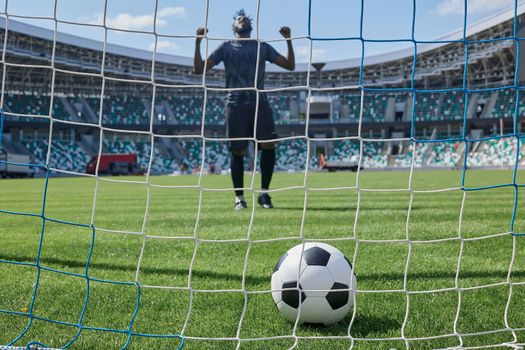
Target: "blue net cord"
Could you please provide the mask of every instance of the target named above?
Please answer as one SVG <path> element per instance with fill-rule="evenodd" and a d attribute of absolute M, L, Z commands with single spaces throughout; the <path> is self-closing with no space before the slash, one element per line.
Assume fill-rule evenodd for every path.
<path fill-rule="evenodd" d="M 50 172 L 47 169 L 46 174 L 42 204 L 41 218 L 42 222 L 39 244 L 37 253 L 35 266 L 37 270 L 37 274 L 34 288 L 30 303 L 29 312 L 29 319 L 28 323 L 26 327 L 17 337 L 7 344 L 9 346 L 14 344 L 24 336 L 29 330 L 33 322 L 34 317 L 33 314 L 34 306 L 40 280 L 41 269 L 39 263 L 42 247 L 44 236 L 46 219 L 45 218 L 45 204 L 46 202 L 49 176 Z M 27 346 L 29 347 L 29 343 Z"/>
<path fill-rule="evenodd" d="M 515 39 L 516 53 L 516 64 L 514 76 L 514 85 L 516 89 L 516 99 L 514 107 L 513 122 L 513 133 L 516 140 L 516 155 L 513 173 L 513 184 L 515 189 L 514 204 L 510 226 L 510 231 L 512 235 L 519 236 L 524 236 L 525 232 L 521 233 L 516 233 L 514 227 L 517 213 L 519 198 L 519 187 L 517 183 L 517 175 L 518 165 L 520 158 L 519 154 L 520 146 L 520 141 L 518 125 L 519 101 L 520 93 L 519 80 L 518 82 L 519 74 L 520 48 L 520 43 L 517 34 L 517 12 L 518 0 L 514 0 L 514 12 L 513 35 Z"/>
<path fill-rule="evenodd" d="M 64 326 L 78 328 L 77 333 L 61 348 L 68 349 L 81 335 L 83 330 L 99 331 L 112 333 L 127 334 L 127 338 L 125 343 L 122 348 L 125 349 L 130 345 L 133 337 L 176 339 L 180 339 L 180 343 L 177 349 L 182 349 L 184 345 L 184 337 L 178 334 L 150 334 L 133 332 L 133 325 L 140 308 L 140 284 L 136 283 L 111 281 L 91 278 L 89 276 L 89 267 L 94 248 L 96 230 L 94 226 L 86 224 L 74 222 L 70 222 L 46 217 L 45 211 L 49 179 L 51 175 L 51 171 L 48 164 L 21 163 L 5 161 L 0 161 L 0 164 L 4 164 L 21 166 L 36 167 L 43 169 L 45 173 L 44 190 L 40 214 L 32 213 L 11 211 L 0 209 L 0 213 L 41 218 L 42 223 L 37 254 L 35 263 L 22 262 L 0 259 L 0 263 L 23 266 L 34 267 L 37 272 L 28 312 L 23 312 L 0 309 L 1 314 L 21 316 L 28 317 L 28 322 L 23 331 L 12 340 L 7 343 L 6 346 L 13 346 L 23 338 L 31 328 L 34 320 L 43 321 Z M 60 321 L 38 316 L 34 314 L 34 308 L 40 282 L 40 278 L 42 270 L 60 274 L 84 278 L 86 282 L 86 293 L 84 303 L 77 323 L 72 323 Z M 82 227 L 89 227 L 92 231 L 90 248 L 86 262 L 84 274 L 79 274 L 58 270 L 40 265 L 40 259 L 45 232 L 46 221 L 67 225 Z M 119 285 L 126 285 L 135 286 L 137 290 L 137 298 L 133 314 L 126 330 L 121 330 L 108 328 L 87 326 L 83 325 L 84 318 L 89 302 L 91 287 L 90 281 Z M 43 348 L 47 348 L 47 345 L 38 341 L 31 340 L 26 343 L 25 349 Z M 0 109 L 0 145 L 2 144 L 5 119 L 4 109 Z"/>

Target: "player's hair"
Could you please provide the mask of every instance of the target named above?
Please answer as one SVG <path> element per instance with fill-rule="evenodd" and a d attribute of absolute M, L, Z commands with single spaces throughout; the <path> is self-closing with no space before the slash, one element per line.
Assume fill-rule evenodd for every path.
<path fill-rule="evenodd" d="M 249 23 L 250 27 L 250 32 L 252 29 L 252 17 L 246 14 L 245 10 L 243 9 L 241 9 L 237 11 L 233 17 L 234 22 L 232 24 L 232 31 L 235 32 L 235 21 L 238 16 L 242 16 L 246 17 Z"/>

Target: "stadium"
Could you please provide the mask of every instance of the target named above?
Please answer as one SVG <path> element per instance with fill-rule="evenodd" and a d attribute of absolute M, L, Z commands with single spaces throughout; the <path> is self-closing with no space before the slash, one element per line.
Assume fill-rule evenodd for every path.
<path fill-rule="evenodd" d="M 232 212 L 230 158 L 224 114 L 224 66 L 218 66 L 204 75 L 194 74 L 192 57 L 147 51 L 50 30 L 5 16 L 1 21 L 2 67 L 0 170 L 2 177 L 35 177 L 0 181 L 0 344 L 10 348 L 32 348 L 352 349 L 523 348 L 525 341 L 525 276 L 522 173 L 525 163 L 525 98 L 522 94 L 525 77 L 525 5 L 518 5 L 433 41 L 407 43 L 414 47 L 360 58 L 298 64 L 292 73 L 268 64 L 264 91 L 272 108 L 278 135 L 274 196 L 277 206 L 270 214 L 257 207 L 258 152 L 252 145 L 245 160 L 249 211 L 241 214 Z M 352 261 L 358 281 L 353 310 L 338 326 L 323 328 L 286 323 L 271 301 L 270 276 L 277 260 L 290 246 L 317 240 L 335 245 Z"/>
<path fill-rule="evenodd" d="M 311 167 L 317 167 L 317 154 L 322 152 L 330 160 L 345 160 L 359 155 L 359 141 L 315 141 L 356 136 L 359 124 L 366 139 L 400 139 L 392 142 L 364 142 L 362 164 L 364 168 L 408 168 L 412 158 L 411 137 L 419 140 L 458 139 L 454 142 L 419 144 L 415 167 L 461 167 L 466 157 L 468 167 L 514 166 L 515 137 L 467 143 L 460 141 L 464 134 L 475 140 L 494 135 L 507 135 L 514 129 L 513 118 L 516 111 L 521 115 L 525 105 L 514 86 L 515 72 L 515 41 L 507 38 L 512 34 L 514 13 L 509 11 L 469 28 L 469 53 L 466 86 L 462 86 L 466 51 L 461 30 L 419 50 L 417 58 L 413 63 L 413 48 L 368 58 L 360 77 L 360 59 L 326 63 L 319 72 L 308 72 L 308 64 L 301 64 L 291 73 L 269 68 L 266 86 L 281 138 L 287 138 L 279 143 L 277 168 L 283 171 L 304 169 L 307 139 L 311 140 Z M 102 144 L 102 153 L 136 153 L 142 168 L 147 171 L 150 139 L 147 134 L 116 132 L 110 130 L 149 131 L 151 120 L 154 133 L 161 135 L 195 135 L 195 138 L 161 138 L 156 140 L 151 174 L 166 174 L 183 169 L 193 170 L 201 166 L 202 143 L 201 132 L 208 138 L 204 168 L 215 162 L 218 169 L 227 170 L 229 158 L 226 142 L 213 141 L 225 136 L 223 92 L 224 72 L 217 68 L 206 77 L 207 92 L 201 86 L 201 77 L 192 73 L 191 58 L 158 54 L 152 67 L 152 53 L 108 44 L 103 67 L 101 63 L 103 43 L 68 35 L 58 35 L 55 50 L 55 68 L 50 70 L 53 53 L 53 32 L 13 21 L 6 45 L 6 58 L 4 111 L 6 115 L 3 146 L 7 152 L 29 154 L 38 164 L 45 164 L 49 139 L 53 143 L 50 166 L 60 171 L 83 172 L 89 159 L 98 153 L 99 136 L 98 122 L 109 129 Z M 361 84 L 366 88 L 363 93 L 363 114 L 361 118 L 361 90 L 344 88 Z M 104 100 L 100 100 L 102 85 L 101 68 L 105 75 Z M 308 136 L 305 131 L 308 100 L 310 104 Z M 49 117 L 54 117 L 53 134 L 49 137 Z M 412 118 L 415 122 L 414 135 L 410 133 Z M 18 69 L 21 65 L 30 65 L 35 68 Z M 157 85 L 153 96 L 152 78 Z M 53 94 L 50 82 L 54 73 Z M 309 95 L 307 85 L 315 88 Z"/>

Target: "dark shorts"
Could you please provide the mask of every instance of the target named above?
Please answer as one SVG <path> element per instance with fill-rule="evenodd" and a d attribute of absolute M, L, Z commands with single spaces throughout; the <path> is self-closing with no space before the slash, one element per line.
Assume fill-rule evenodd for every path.
<path fill-rule="evenodd" d="M 227 138 L 254 138 L 255 114 L 255 103 L 241 104 L 233 104 L 227 103 L 225 109 L 227 132 Z M 257 141 L 266 141 L 278 138 L 275 128 L 275 124 L 273 118 L 273 112 L 267 101 L 261 100 L 260 99 L 258 109 L 256 136 Z M 230 150 L 238 150 L 247 148 L 250 140 L 236 140 L 230 142 Z"/>

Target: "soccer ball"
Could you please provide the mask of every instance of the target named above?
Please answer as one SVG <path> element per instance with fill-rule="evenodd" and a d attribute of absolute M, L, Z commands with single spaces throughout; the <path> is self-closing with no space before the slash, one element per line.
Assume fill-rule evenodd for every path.
<path fill-rule="evenodd" d="M 311 242 L 303 244 L 299 244 L 287 251 L 279 260 L 272 275 L 271 281 L 272 297 L 282 315 L 290 322 L 296 322 L 299 313 L 299 323 L 305 323 L 331 325 L 343 319 L 353 307 L 353 299 L 352 290 L 356 289 L 356 279 L 353 273 L 351 264 L 341 251 L 330 245 L 322 243 Z"/>

